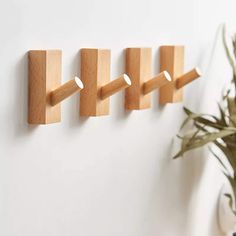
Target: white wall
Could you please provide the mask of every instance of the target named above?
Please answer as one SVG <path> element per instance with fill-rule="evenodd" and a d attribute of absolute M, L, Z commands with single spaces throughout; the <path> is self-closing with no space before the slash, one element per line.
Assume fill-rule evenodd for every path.
<path fill-rule="evenodd" d="M 229 77 L 230 73 L 219 39 L 212 52 L 213 44 L 218 25 L 224 20 L 230 25 L 235 23 L 235 1 L 189 0 L 176 1 L 166 0 L 121 0 L 117 1 L 105 0 L 69 0 L 65 1 L 49 0 L 1 0 L 0 5 L 0 134 L 0 236 L 7 236 L 152 236 L 211 236 L 220 235 L 216 222 L 216 205 L 217 195 L 222 183 L 216 162 L 211 160 L 205 167 L 202 152 L 196 152 L 197 157 L 173 161 L 171 157 L 173 149 L 173 138 L 178 130 L 183 117 L 182 104 L 171 104 L 161 108 L 157 102 L 157 92 L 152 95 L 153 108 L 143 111 L 125 112 L 123 105 L 123 93 L 112 96 L 110 115 L 106 117 L 83 119 L 78 116 L 78 96 L 71 97 L 62 104 L 62 122 L 52 125 L 33 127 L 27 125 L 27 51 L 31 49 L 51 49 L 58 48 L 63 50 L 63 82 L 79 72 L 79 49 L 85 47 L 112 48 L 112 79 L 124 72 L 124 48 L 135 46 L 147 46 L 153 48 L 153 74 L 158 72 L 158 46 L 165 44 L 182 44 L 186 46 L 185 70 L 199 65 L 205 74 L 204 78 L 192 84 L 185 89 L 185 104 L 197 110 L 211 111 L 215 109 L 215 102 L 225 81 Z"/>

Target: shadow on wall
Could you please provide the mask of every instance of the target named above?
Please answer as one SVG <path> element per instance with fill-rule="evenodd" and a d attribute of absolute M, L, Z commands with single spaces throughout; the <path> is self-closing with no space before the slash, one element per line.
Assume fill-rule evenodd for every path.
<path fill-rule="evenodd" d="M 110 114 L 114 113 L 115 114 L 114 116 L 117 121 L 120 121 L 126 119 L 131 115 L 132 111 L 133 110 L 126 110 L 125 107 L 125 90 L 123 90 L 115 95 L 117 99 L 113 99 L 113 97 L 110 97 L 110 104 L 114 102 L 115 105 L 114 106 L 110 106 Z M 125 62 L 126 58 L 125 53 L 125 49 L 119 53 L 117 61 L 118 61 L 118 65 L 116 65 L 113 63 L 110 64 L 114 66 L 118 69 L 114 72 L 116 72 L 117 76 L 125 73 Z M 112 108 L 113 107 L 115 108 L 114 112 Z"/>
<path fill-rule="evenodd" d="M 152 97 L 151 105 L 155 112 L 159 112 L 157 113 L 160 114 L 165 110 L 163 109 L 167 106 L 159 104 L 159 91 L 161 90 L 157 89 L 159 90 L 154 91 Z M 153 63 L 155 63 L 151 66 L 154 68 L 152 76 L 155 75 L 157 75 L 160 71 L 160 46 L 157 51 L 157 53 L 155 53 Z"/>
<path fill-rule="evenodd" d="M 193 194 L 189 207 L 189 214 L 188 218 L 189 224 L 189 235 L 205 235 L 204 232 L 208 235 L 213 235 L 220 236 L 222 234 L 219 228 L 217 217 L 218 217 L 218 195 L 222 186 L 220 172 L 214 162 L 217 162 L 209 158 L 210 152 L 203 149 L 188 153 L 186 157 L 192 161 L 194 166 L 194 178 L 192 183 L 195 194 Z M 219 58 L 218 51 L 218 47 L 223 45 L 220 41 L 221 37 L 221 25 L 216 32 L 212 47 L 210 47 L 208 52 L 204 51 L 200 56 L 199 60 L 199 64 L 202 64 L 201 68 L 205 67 L 204 70 L 204 77 L 201 81 L 198 89 L 201 94 L 201 99 L 196 100 L 195 108 L 197 112 L 207 111 L 207 113 L 215 111 L 215 101 L 219 93 L 220 96 L 221 85 L 216 88 L 215 84 L 217 76 L 217 71 L 220 67 L 217 63 L 217 58 Z M 214 93 L 212 89 L 210 94 L 208 88 L 212 88 L 212 84 L 214 87 Z M 207 221 L 203 219 L 208 219 L 208 223 Z M 220 63 L 221 66 L 222 59 Z"/>
<path fill-rule="evenodd" d="M 15 87 L 14 96 L 15 100 L 14 102 L 15 106 L 13 108 L 12 114 L 16 114 L 18 115 L 13 117 L 14 133 L 14 137 L 20 137 L 28 134 L 34 132 L 34 130 L 38 127 L 34 125 L 29 125 L 27 121 L 28 111 L 28 53 L 25 53 L 19 60 L 15 67 L 14 73 L 13 76 L 15 84 L 14 89 Z"/>
<path fill-rule="evenodd" d="M 87 122 L 89 117 L 83 117 L 79 115 L 80 99 L 80 93 L 70 98 L 70 101 L 68 109 L 69 119 L 69 127 L 73 128 L 77 127 L 76 128 L 80 127 Z M 78 74 L 79 78 L 81 78 L 81 75 L 77 72 L 80 72 L 80 51 L 78 51 L 74 56 L 73 61 L 70 68 L 71 73 L 70 77 L 72 78 L 74 76 Z"/>
<path fill-rule="evenodd" d="M 155 186 L 152 187 L 154 192 L 150 195 L 154 197 L 151 202 L 150 207 L 151 208 L 155 207 L 155 211 L 157 215 L 158 222 L 156 222 L 158 229 L 168 232 L 166 235 L 174 235 L 176 231 L 181 232 L 180 235 L 193 235 L 186 233 L 186 226 L 189 222 L 189 218 L 188 213 L 191 206 L 191 200 L 195 194 L 195 189 L 199 182 L 201 180 L 194 175 L 194 164 L 191 158 L 182 158 L 174 160 L 172 159 L 173 155 L 173 142 L 175 141 L 170 141 L 165 150 L 163 150 L 163 157 L 157 160 L 156 167 L 160 170 L 155 178 L 156 179 Z M 169 229 L 165 229 L 167 224 L 171 226 Z M 165 202 L 169 204 L 157 204 L 161 202 Z M 165 188 L 161 188 L 161 186 L 166 186 Z M 178 178 L 178 183 L 175 182 Z M 160 228 L 165 227 L 162 229 Z"/>

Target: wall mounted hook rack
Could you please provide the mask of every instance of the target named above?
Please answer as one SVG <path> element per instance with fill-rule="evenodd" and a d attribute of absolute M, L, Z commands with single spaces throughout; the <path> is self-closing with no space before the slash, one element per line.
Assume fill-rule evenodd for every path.
<path fill-rule="evenodd" d="M 183 87 L 201 76 L 201 71 L 197 68 L 195 68 L 188 72 L 184 74 L 183 72 L 184 70 L 184 46 L 162 46 L 160 49 L 160 69 L 162 70 L 166 70 L 170 73 L 172 80 L 171 82 L 167 84 L 160 88 L 160 95 L 159 100 L 161 105 L 162 104 L 180 102 L 183 100 Z"/>
<path fill-rule="evenodd" d="M 61 56 L 62 54 L 60 50 L 30 50 L 28 56 L 29 63 L 28 67 L 29 85 L 28 110 L 28 122 L 31 124 L 47 124 L 51 123 L 60 122 L 61 118 L 61 114 L 60 103 L 65 99 L 75 93 L 83 89 L 83 84 L 81 80 L 77 77 L 73 79 L 62 85 L 61 84 Z"/>
<path fill-rule="evenodd" d="M 132 85 L 126 89 L 125 96 L 126 94 L 125 101 L 125 105 L 126 109 L 132 110 L 136 110 L 150 108 L 151 104 L 151 100 L 150 93 L 154 90 L 158 89 L 170 82 L 171 78 L 168 72 L 162 70 L 160 74 L 159 74 L 153 78 L 151 76 L 151 68 L 152 52 L 151 48 L 126 48 L 126 73 L 131 77 Z"/>
<path fill-rule="evenodd" d="M 80 116 L 94 116 L 109 115 L 109 97 L 119 91 L 126 88 L 131 85 L 130 77 L 125 74 L 122 75 L 118 78 L 110 82 L 110 50 L 106 49 L 81 49 L 81 79 L 83 82 L 85 88 L 81 91 L 80 98 Z"/>

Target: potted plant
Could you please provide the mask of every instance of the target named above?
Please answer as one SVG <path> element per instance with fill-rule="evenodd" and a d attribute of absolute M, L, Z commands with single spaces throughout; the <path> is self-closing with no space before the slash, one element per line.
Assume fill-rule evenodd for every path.
<path fill-rule="evenodd" d="M 226 40 L 225 27 L 223 29 L 222 36 L 225 52 L 232 69 L 232 81 L 230 84 L 228 89 L 222 95 L 220 104 L 218 105 L 219 115 L 217 116 L 210 114 L 198 114 L 193 112 L 184 106 L 184 111 L 187 116 L 182 125 L 182 128 L 191 122 L 193 126 L 193 129 L 190 133 L 178 136 L 181 140 L 181 147 L 178 153 L 173 157 L 176 158 L 182 157 L 185 153 L 194 149 L 209 145 L 209 150 L 219 162 L 223 169 L 223 173 L 228 180 L 232 191 L 228 191 L 223 193 L 221 198 L 224 198 L 224 201 L 227 200 L 227 206 L 234 219 L 234 225 L 236 225 L 236 212 L 235 208 L 236 198 L 236 34 L 231 40 L 231 45 L 228 45 Z M 229 214 L 226 208 L 221 208 L 221 214 Z M 216 149 L 221 151 L 222 155 L 219 155 Z M 225 164 L 227 160 L 228 164 Z M 232 50 L 230 49 L 232 45 Z"/>

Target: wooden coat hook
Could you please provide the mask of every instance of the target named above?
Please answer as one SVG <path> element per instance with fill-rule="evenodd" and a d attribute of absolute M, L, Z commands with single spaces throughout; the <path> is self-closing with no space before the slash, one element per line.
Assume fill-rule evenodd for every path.
<path fill-rule="evenodd" d="M 162 72 L 153 78 L 151 78 L 151 67 L 152 53 L 151 48 L 126 48 L 126 73 L 131 77 L 132 85 L 126 89 L 125 96 L 126 94 L 125 101 L 125 105 L 126 109 L 135 110 L 150 108 L 151 104 L 151 100 L 150 93 L 154 90 L 158 89 L 170 82 L 171 78 L 168 72 L 162 70 Z"/>
<path fill-rule="evenodd" d="M 172 82 L 165 85 L 160 89 L 160 95 L 159 100 L 161 105 L 162 104 L 180 102 L 183 100 L 183 87 L 194 80 L 200 77 L 201 73 L 199 69 L 197 68 L 192 69 L 192 70 L 187 73 L 183 74 L 184 68 L 184 46 L 162 46 L 160 49 L 160 69 L 162 70 L 166 70 L 170 73 L 172 80 Z"/>
<path fill-rule="evenodd" d="M 129 78 L 126 74 L 122 75 L 118 78 L 113 81 L 110 81 L 110 50 L 104 49 L 81 49 L 81 79 L 83 82 L 85 88 L 81 91 L 80 98 L 80 116 L 94 116 L 109 115 L 109 97 L 115 93 L 130 86 L 131 82 Z"/>
<path fill-rule="evenodd" d="M 61 56 L 62 54 L 60 50 L 33 50 L 29 52 L 28 57 L 29 61 L 28 70 L 29 81 L 28 114 L 28 122 L 31 124 L 47 124 L 51 123 L 60 122 L 61 118 L 60 102 L 75 93 L 83 89 L 83 84 L 81 80 L 77 77 L 69 81 L 63 85 L 61 85 Z"/>

